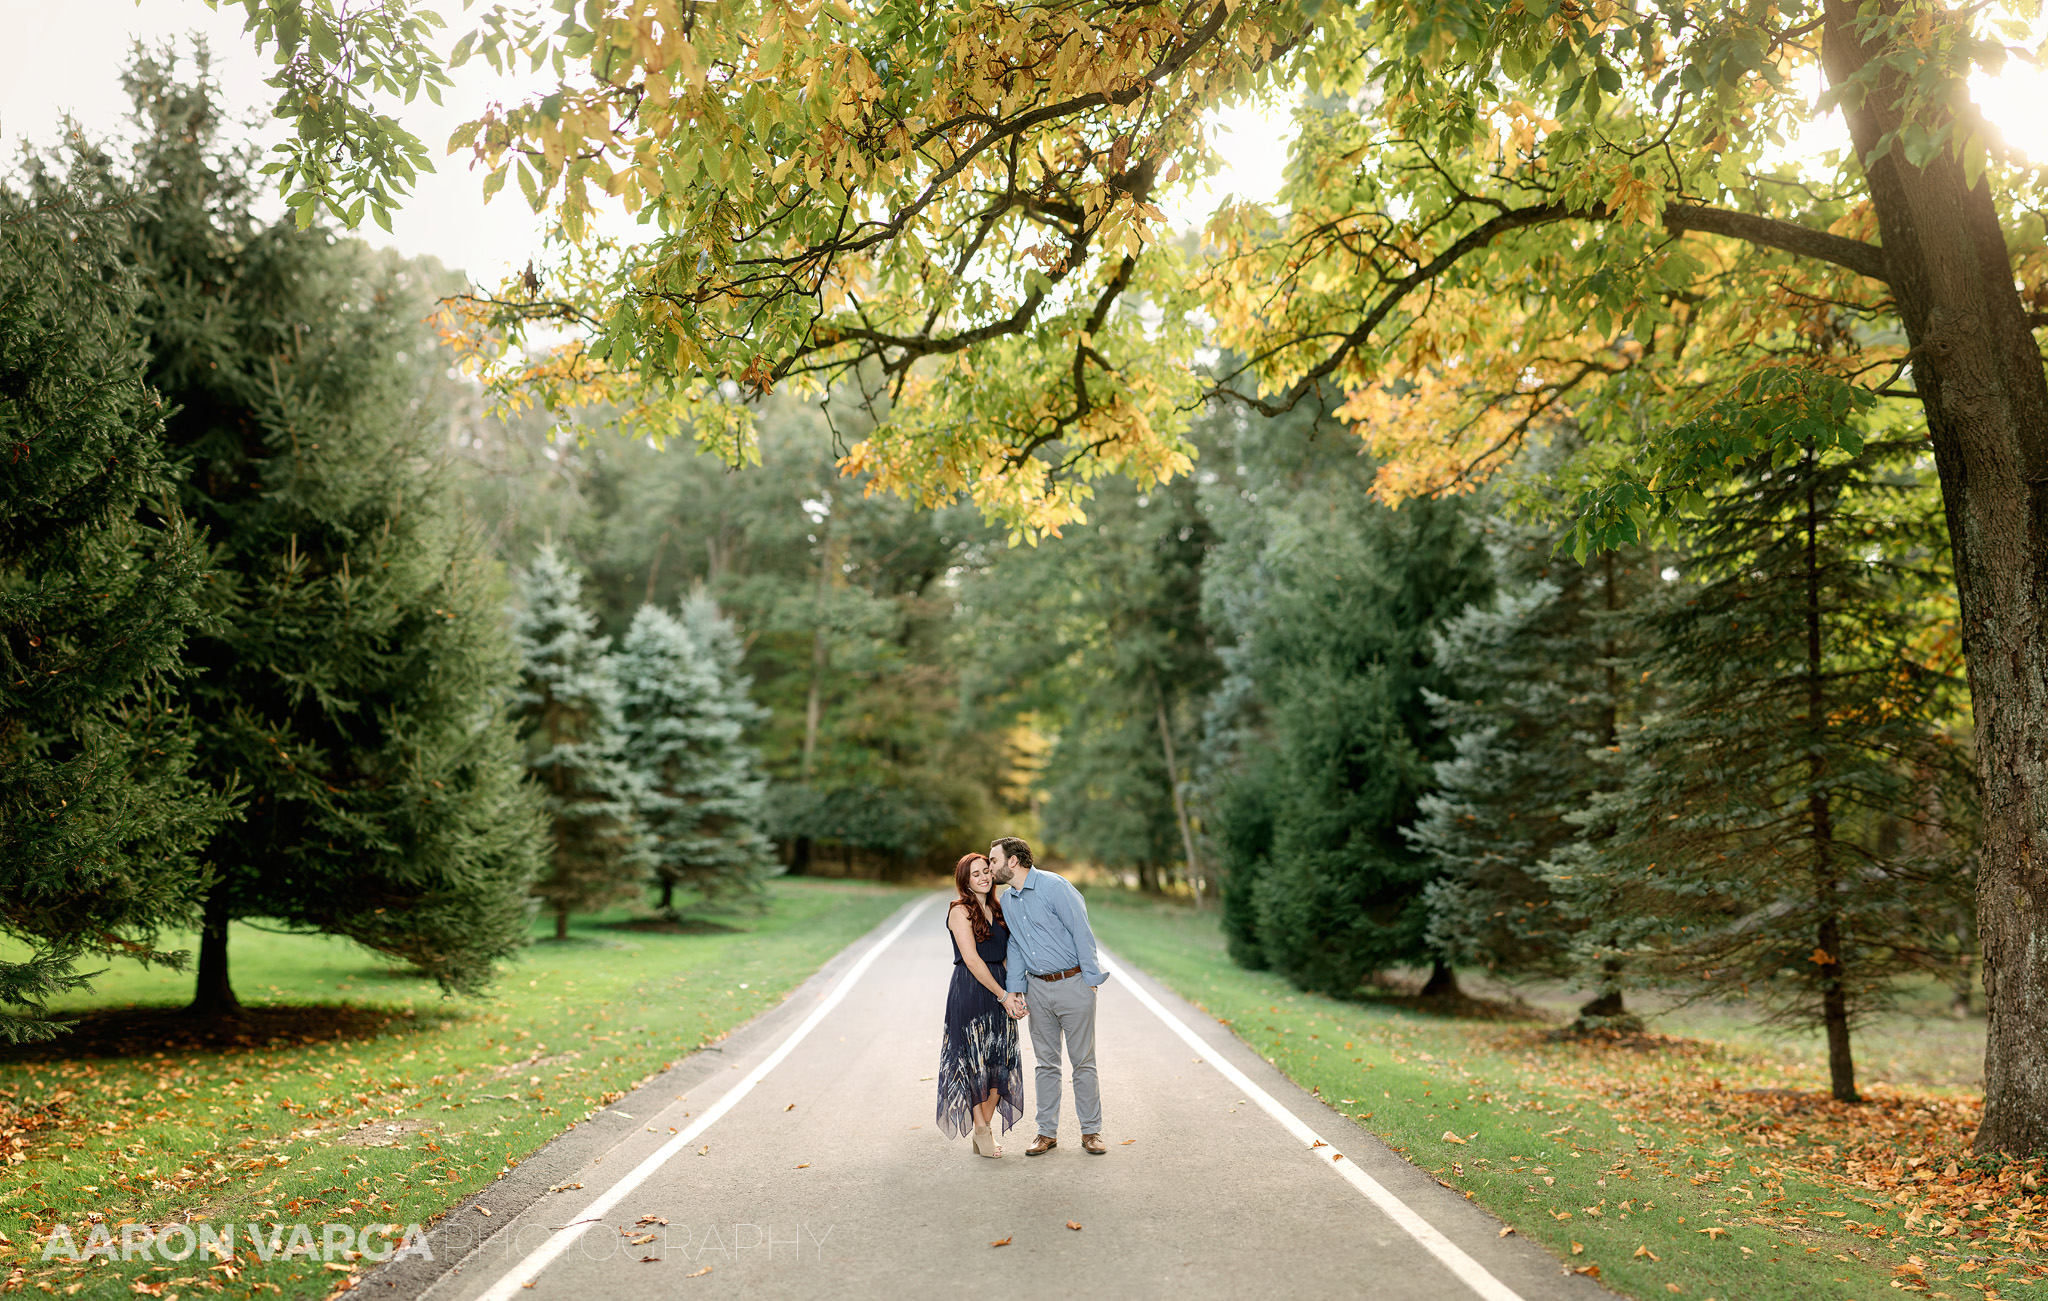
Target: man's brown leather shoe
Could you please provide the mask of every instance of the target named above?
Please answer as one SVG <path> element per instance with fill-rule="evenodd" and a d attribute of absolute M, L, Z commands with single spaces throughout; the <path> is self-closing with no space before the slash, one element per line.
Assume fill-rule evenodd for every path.
<path fill-rule="evenodd" d="M 1098 1155 L 1106 1153 L 1106 1146 L 1098 1134 L 1084 1134 L 1082 1138 L 1082 1146 L 1087 1153 Z"/>
<path fill-rule="evenodd" d="M 1049 1151 L 1056 1147 L 1056 1139 L 1042 1134 L 1037 1136 L 1034 1142 L 1025 1151 L 1026 1156 L 1037 1156 Z"/>

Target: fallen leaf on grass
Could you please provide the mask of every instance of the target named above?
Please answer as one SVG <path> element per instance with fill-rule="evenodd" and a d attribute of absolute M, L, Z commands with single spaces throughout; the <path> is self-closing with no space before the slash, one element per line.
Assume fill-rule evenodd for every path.
<path fill-rule="evenodd" d="M 1571 1244 L 1571 1255 L 1578 1255 L 1583 1254 L 1584 1248 L 1583 1244 L 1575 1240 Z"/>
<path fill-rule="evenodd" d="M 1497 1237 L 1506 1237 L 1516 1232 L 1512 1226 L 1507 1226 L 1499 1230 Z"/>
<path fill-rule="evenodd" d="M 1069 1220 L 1065 1226 L 1071 1230 L 1080 1231 L 1083 1227 L 1078 1221 Z"/>
<path fill-rule="evenodd" d="M 1002 1239 L 993 1241 L 989 1245 L 992 1247 L 999 1247 L 1012 1244 L 1012 1237 L 1006 1237 Z"/>
<path fill-rule="evenodd" d="M 1447 1130 L 1442 1136 L 1442 1141 L 1460 1145 L 1466 1144 L 1467 1140 L 1459 1136 L 1453 1132 Z"/>
<path fill-rule="evenodd" d="M 1553 1218 L 1559 1221 L 1569 1220 L 1573 1217 L 1571 1212 L 1551 1212 Z"/>
<path fill-rule="evenodd" d="M 684 1277 L 688 1278 L 702 1277 L 712 1272 L 712 1267 L 706 1266 Z"/>
<path fill-rule="evenodd" d="M 1679 1285 L 1670 1283 L 1665 1284 L 1667 1292 L 1678 1293 L 1682 1291 Z"/>
<path fill-rule="evenodd" d="M 1600 1277 L 1600 1267 L 1596 1264 L 1590 1264 L 1573 1268 L 1569 1272 L 1576 1274 L 1583 1275 L 1594 1278 Z"/>
<path fill-rule="evenodd" d="M 1698 1230 L 1698 1232 L 1710 1237 L 1710 1239 L 1717 1239 L 1727 1235 L 1727 1230 L 1720 1227 L 1711 1227 Z"/>
<path fill-rule="evenodd" d="M 1639 1245 L 1633 1254 L 1633 1258 L 1642 1258 L 1646 1257 L 1654 1261 L 1661 1261 L 1661 1257 L 1649 1249 L 1644 1245 Z"/>

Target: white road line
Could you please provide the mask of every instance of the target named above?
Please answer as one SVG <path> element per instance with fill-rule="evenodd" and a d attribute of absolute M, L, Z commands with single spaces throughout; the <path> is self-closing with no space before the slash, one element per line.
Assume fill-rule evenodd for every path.
<path fill-rule="evenodd" d="M 691 1124 L 615 1183 L 582 1211 L 583 1219 L 554 1233 L 482 1294 L 481 1301 L 511 1301 L 521 1295 L 523 1287 L 587 1231 L 588 1225 L 601 1219 L 673 1157 L 691 1145 L 706 1130 L 752 1091 L 839 1003 L 874 962 L 938 896 L 927 896 L 916 903 L 896 926 L 853 965 L 812 1012 L 765 1060 Z"/>
<path fill-rule="evenodd" d="M 1201 1057 L 1357 1189 L 1485 1301 L 1524 1301 L 1519 1295 L 1496 1278 L 1385 1187 L 1328 1144 L 1305 1123 L 1233 1065 L 1219 1057 L 1213 1048 L 1134 980 L 1127 978 L 1121 983 Z"/>

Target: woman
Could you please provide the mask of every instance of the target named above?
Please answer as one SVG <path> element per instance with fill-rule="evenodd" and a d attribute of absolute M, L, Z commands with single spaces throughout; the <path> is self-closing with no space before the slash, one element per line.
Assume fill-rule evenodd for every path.
<path fill-rule="evenodd" d="M 947 923 L 954 942 L 955 965 L 948 997 L 938 1085 L 937 1123 L 941 1130 L 955 1138 L 968 1134 L 971 1120 L 974 1152 L 996 1159 L 1003 1154 L 992 1133 L 993 1116 L 1000 1110 L 1006 1132 L 1022 1113 L 1022 1069 L 1015 1023 L 1003 1005 L 1008 933 L 994 889 L 989 860 L 977 852 L 960 859 L 954 872 L 958 896 L 948 909 Z"/>

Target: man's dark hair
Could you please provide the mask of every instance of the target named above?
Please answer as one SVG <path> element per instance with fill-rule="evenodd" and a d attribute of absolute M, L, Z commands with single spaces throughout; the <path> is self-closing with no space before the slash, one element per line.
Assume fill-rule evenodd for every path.
<path fill-rule="evenodd" d="M 1002 848 L 1010 858 L 1027 868 L 1035 867 L 1031 849 L 1024 840 L 1014 837 L 1000 837 L 993 842 L 991 848 Z"/>

